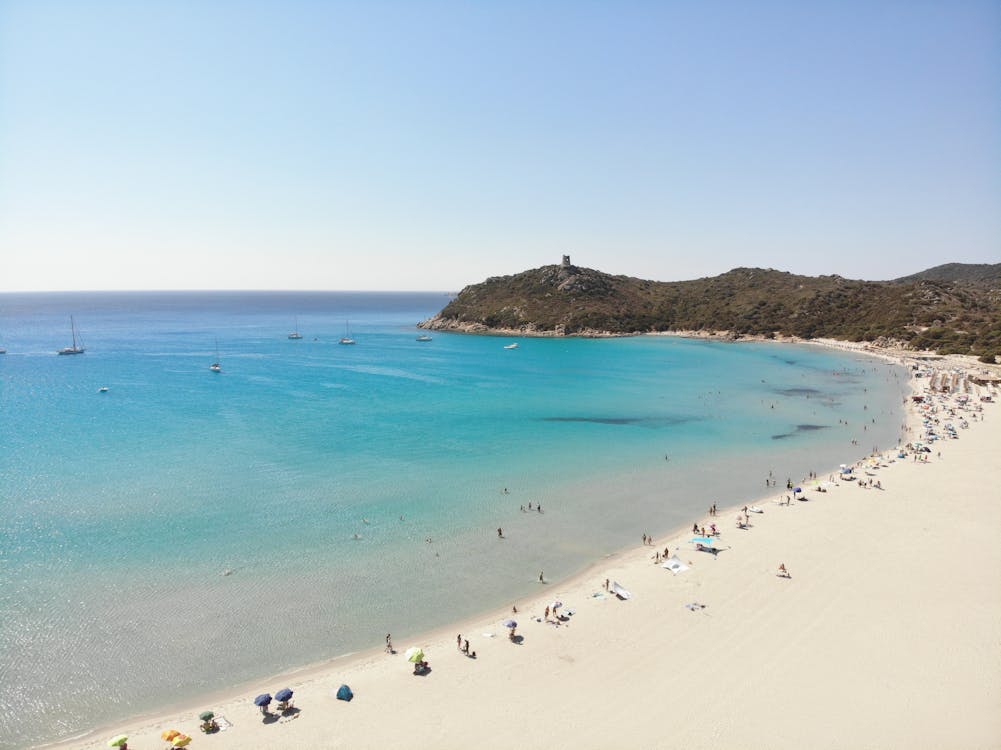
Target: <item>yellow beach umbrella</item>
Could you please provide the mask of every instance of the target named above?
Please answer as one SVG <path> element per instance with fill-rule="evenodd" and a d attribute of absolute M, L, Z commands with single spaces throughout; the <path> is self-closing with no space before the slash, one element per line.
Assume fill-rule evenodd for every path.
<path fill-rule="evenodd" d="M 184 734 L 180 734 L 174 738 L 172 742 L 172 745 L 179 748 L 184 747 L 191 742 L 191 737 Z"/>
<path fill-rule="evenodd" d="M 161 739 L 168 742 L 172 742 L 175 737 L 179 736 L 181 732 L 175 729 L 171 729 L 165 730 L 161 733 Z"/>

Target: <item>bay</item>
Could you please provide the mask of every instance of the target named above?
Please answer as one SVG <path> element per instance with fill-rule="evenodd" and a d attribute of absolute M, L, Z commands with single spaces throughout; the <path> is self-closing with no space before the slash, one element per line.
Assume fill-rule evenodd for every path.
<path fill-rule="evenodd" d="M 467 615 L 510 603 L 537 590 L 539 571 L 555 582 L 649 534 L 658 534 L 702 518 L 706 507 L 762 496 L 769 471 L 781 484 L 897 444 L 906 379 L 901 369 L 874 359 L 803 345 L 713 342 L 652 336 L 612 339 L 515 339 L 434 332 L 431 341 L 418 342 L 416 324 L 449 301 L 444 293 L 177 293 L 0 294 L 0 458 L 0 748 L 23 747 L 77 734 L 89 728 L 294 667 L 376 645 L 391 631 L 397 641 Z M 54 355 L 70 342 L 70 314 L 87 353 L 69 358 Z M 339 345 L 347 330 L 357 344 Z M 286 338 L 296 326 L 304 338 Z M 218 358 L 222 373 L 207 369 Z"/>

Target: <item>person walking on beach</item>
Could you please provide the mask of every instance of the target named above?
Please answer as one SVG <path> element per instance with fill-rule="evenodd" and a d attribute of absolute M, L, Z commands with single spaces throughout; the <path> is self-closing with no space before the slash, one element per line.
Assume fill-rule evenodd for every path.
<path fill-rule="evenodd" d="M 539 578 L 539 582 L 544 582 L 544 576 L 543 571 L 540 571 Z"/>
<path fill-rule="evenodd" d="M 462 638 L 461 634 L 457 634 L 457 649 L 461 651 L 462 645 Z"/>
<path fill-rule="evenodd" d="M 503 538 L 503 532 L 501 527 L 498 527 L 497 530 L 498 538 Z"/>
<path fill-rule="evenodd" d="M 387 633 L 386 638 L 386 651 L 391 654 L 395 652 L 394 651 L 392 644 L 391 638 L 391 634 Z"/>

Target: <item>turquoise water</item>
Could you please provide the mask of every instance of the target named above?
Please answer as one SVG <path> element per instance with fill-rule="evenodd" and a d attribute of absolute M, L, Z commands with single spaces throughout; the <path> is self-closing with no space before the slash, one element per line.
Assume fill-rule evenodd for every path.
<path fill-rule="evenodd" d="M 503 349 L 510 339 L 435 333 L 431 342 L 417 342 L 415 324 L 448 302 L 444 294 L 0 294 L 0 419 L 0 748 L 21 747 L 74 735 L 91 727 L 279 671 L 378 644 L 388 631 L 401 643 L 410 634 L 534 593 L 540 569 L 554 581 L 617 549 L 700 518 L 705 508 L 763 494 L 769 470 L 783 483 L 897 443 L 904 373 L 880 362 L 805 346 L 714 343 L 656 337 L 621 339 L 521 339 L 518 350 Z M 57 357 L 56 349 L 69 345 L 71 313 L 87 351 L 78 357 Z M 521 513 L 527 502 L 542 503 L 545 513 Z M 349 325 L 356 346 L 337 344 Z M 297 321 L 303 340 L 286 339 Z M 218 355 L 223 373 L 207 369 Z"/>

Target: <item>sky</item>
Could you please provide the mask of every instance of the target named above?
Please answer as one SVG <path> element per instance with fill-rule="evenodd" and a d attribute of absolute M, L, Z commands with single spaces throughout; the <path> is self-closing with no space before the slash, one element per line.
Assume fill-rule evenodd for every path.
<path fill-rule="evenodd" d="M 1001 5 L 994 0 L 691 1 L 495 0 L 442 1 L 182 0 L 0 0 L 0 291 L 155 289 L 457 290 L 486 278 L 557 263 L 568 253 L 575 265 L 663 282 L 712 276 L 743 265 L 866 279 L 890 279 L 947 262 L 1001 263 Z"/>

